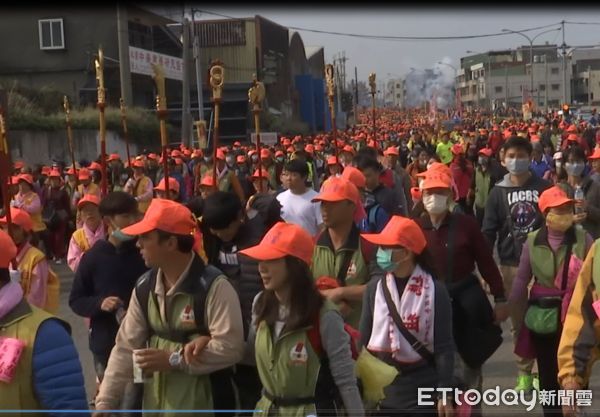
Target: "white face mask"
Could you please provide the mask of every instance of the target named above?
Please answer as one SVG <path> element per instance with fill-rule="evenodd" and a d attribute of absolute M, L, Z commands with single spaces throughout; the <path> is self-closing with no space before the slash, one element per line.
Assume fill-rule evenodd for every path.
<path fill-rule="evenodd" d="M 428 195 L 424 195 L 422 199 L 424 206 L 426 210 L 429 214 L 440 214 L 447 210 L 448 206 L 448 196 L 439 194 L 430 194 Z"/>

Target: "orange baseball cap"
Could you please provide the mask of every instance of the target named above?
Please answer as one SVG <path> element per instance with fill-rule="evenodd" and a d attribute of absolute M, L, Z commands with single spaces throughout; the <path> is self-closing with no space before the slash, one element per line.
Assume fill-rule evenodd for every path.
<path fill-rule="evenodd" d="M 436 188 L 446 188 L 450 189 L 452 186 L 452 182 L 451 177 L 444 173 L 439 171 L 434 171 L 425 176 L 420 188 L 424 190 Z"/>
<path fill-rule="evenodd" d="M 217 149 L 216 155 L 216 159 L 220 160 L 224 160 L 226 159 L 225 154 L 225 152 L 221 149 Z"/>
<path fill-rule="evenodd" d="M 241 147 L 241 143 L 239 141 L 235 141 L 233 145 L 235 147 Z"/>
<path fill-rule="evenodd" d="M 427 241 L 423 232 L 419 226 L 414 220 L 402 216 L 394 215 L 389 221 L 381 233 L 375 234 L 362 234 L 361 236 L 367 241 L 380 246 L 401 246 L 417 254 L 421 254 L 427 245 Z"/>
<path fill-rule="evenodd" d="M 144 168 L 145 165 L 143 161 L 138 159 L 137 159 L 132 162 L 132 167 L 137 168 Z"/>
<path fill-rule="evenodd" d="M 73 168 L 69 168 L 66 172 L 67 175 L 75 175 L 75 169 Z"/>
<path fill-rule="evenodd" d="M 323 201 L 328 202 L 336 202 L 346 200 L 348 200 L 356 204 L 360 204 L 360 195 L 356 186 L 350 180 L 340 177 L 332 177 L 324 183 L 319 194 L 310 201 L 317 202 Z"/>
<path fill-rule="evenodd" d="M 567 141 L 578 141 L 578 136 L 575 134 L 572 133 L 567 136 Z"/>
<path fill-rule="evenodd" d="M 169 189 L 174 191 L 179 194 L 180 188 L 179 182 L 174 178 L 170 177 L 168 178 L 169 184 Z M 156 191 L 166 191 L 165 185 L 165 180 L 166 179 L 162 178 L 159 183 L 154 189 Z"/>
<path fill-rule="evenodd" d="M 181 157 L 182 155 L 181 151 L 176 149 L 171 152 L 170 156 L 174 158 L 177 157 Z"/>
<path fill-rule="evenodd" d="M 107 162 L 110 162 L 116 160 L 120 160 L 120 156 L 116 153 L 113 153 L 108 157 Z"/>
<path fill-rule="evenodd" d="M 271 153 L 268 149 L 264 148 L 262 148 L 260 152 L 260 157 L 263 159 L 267 159 L 271 157 Z"/>
<path fill-rule="evenodd" d="M 90 179 L 90 173 L 88 169 L 83 168 L 79 170 L 78 175 L 78 179 L 81 180 L 86 180 Z"/>
<path fill-rule="evenodd" d="M 360 170 L 352 166 L 348 166 L 344 168 L 341 177 L 342 178 L 346 179 L 354 184 L 357 188 L 361 189 L 366 187 L 366 178 Z"/>
<path fill-rule="evenodd" d="M 158 159 L 158 155 L 154 153 L 149 153 L 151 154 L 148 154 L 147 158 L 150 159 L 154 160 Z"/>
<path fill-rule="evenodd" d="M 566 131 L 569 133 L 577 132 L 577 127 L 573 124 L 569 126 Z"/>
<path fill-rule="evenodd" d="M 238 155 L 236 159 L 236 163 L 241 164 L 245 163 L 246 161 L 246 156 L 242 155 Z"/>
<path fill-rule="evenodd" d="M 314 248 L 314 241 L 308 232 L 298 225 L 282 222 L 278 222 L 270 229 L 258 245 L 240 251 L 242 254 L 254 259 L 261 261 L 266 261 L 279 259 L 286 256 L 293 256 L 300 259 L 310 265 Z"/>
<path fill-rule="evenodd" d="M 278 150 L 277 152 L 276 150 L 275 157 L 281 157 L 285 156 L 284 152 L 280 150 Z"/>
<path fill-rule="evenodd" d="M 492 149 L 488 148 L 483 148 L 479 150 L 478 154 L 489 157 L 493 156 L 492 155 Z"/>
<path fill-rule="evenodd" d="M 52 169 L 54 170 L 51 170 L 48 176 L 48 177 L 53 178 L 51 177 L 59 178 L 61 177 L 61 173 L 56 169 Z"/>
<path fill-rule="evenodd" d="M 89 165 L 88 169 L 90 170 L 94 170 L 101 171 L 102 167 L 99 163 L 95 162 L 93 162 Z"/>
<path fill-rule="evenodd" d="M 33 223 L 30 216 L 28 212 L 24 210 L 19 208 L 11 207 L 11 219 L 12 223 L 23 228 L 27 233 L 33 229 Z M 5 215 L 4 217 L 0 218 L 0 224 L 4 225 L 8 223 Z"/>
<path fill-rule="evenodd" d="M 539 198 L 538 203 L 539 208 L 542 213 L 545 213 L 547 209 L 560 206 L 568 203 L 572 203 L 575 201 L 568 197 L 566 193 L 563 189 L 558 186 L 553 186 L 542 193 Z"/>
<path fill-rule="evenodd" d="M 43 166 L 41 170 L 42 175 L 44 175 L 48 176 L 51 171 L 51 168 L 48 166 Z"/>
<path fill-rule="evenodd" d="M 350 145 L 346 145 L 340 150 L 343 152 L 347 152 L 352 154 L 353 156 L 355 153 L 355 152 L 354 148 Z"/>
<path fill-rule="evenodd" d="M 592 154 L 588 158 L 589 160 L 600 159 L 600 148 L 595 148 Z"/>
<path fill-rule="evenodd" d="M 252 180 L 256 180 L 261 178 L 268 179 L 269 177 L 269 175 L 267 171 L 263 168 L 259 171 L 259 169 L 256 169 L 251 177 Z"/>
<path fill-rule="evenodd" d="M 16 161 L 14 164 L 14 168 L 17 169 L 22 169 L 25 165 L 23 161 Z"/>
<path fill-rule="evenodd" d="M 335 165 L 340 164 L 339 158 L 338 158 L 334 155 L 327 158 L 327 165 Z"/>
<path fill-rule="evenodd" d="M 194 235 L 196 228 L 196 222 L 192 213 L 188 208 L 181 204 L 167 199 L 153 199 L 150 204 L 142 220 L 141 221 L 123 229 L 123 233 L 133 236 L 137 236 L 155 230 L 160 230 L 169 233 L 180 235 Z"/>
<path fill-rule="evenodd" d="M 31 174 L 22 174 L 18 176 L 18 181 L 24 181 L 28 183 L 29 185 L 33 186 L 33 178 Z"/>
<path fill-rule="evenodd" d="M 438 162 L 433 162 L 430 167 L 424 172 L 416 174 L 417 177 L 425 177 L 434 172 L 440 172 L 448 176 L 452 175 L 450 168 L 446 165 L 442 163 Z"/>
<path fill-rule="evenodd" d="M 215 182 L 213 176 L 211 175 L 205 175 L 201 180 L 200 186 L 214 187 L 215 186 Z"/>
<path fill-rule="evenodd" d="M 17 253 L 17 248 L 14 242 L 10 236 L 4 231 L 0 230 L 0 268 L 4 269 L 8 268 L 12 260 L 16 257 Z"/>
<path fill-rule="evenodd" d="M 97 195 L 93 194 L 85 194 L 79 201 L 76 208 L 81 209 L 83 205 L 88 204 L 86 203 L 93 204 L 99 206 L 100 202 L 100 198 Z"/>
<path fill-rule="evenodd" d="M 399 156 L 399 153 L 397 148 L 392 146 L 390 147 L 389 147 L 384 151 L 384 155 L 386 156 L 391 155 Z"/>

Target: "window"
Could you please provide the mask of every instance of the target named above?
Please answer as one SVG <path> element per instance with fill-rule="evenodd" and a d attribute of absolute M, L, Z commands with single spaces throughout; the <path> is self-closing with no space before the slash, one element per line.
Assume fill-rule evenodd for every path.
<path fill-rule="evenodd" d="M 399 92 L 396 96 L 397 98 L 401 98 L 401 94 Z"/>
<path fill-rule="evenodd" d="M 558 75 L 559 73 L 559 68 L 557 67 L 553 67 L 555 68 L 551 68 L 551 74 L 554 75 Z"/>
<path fill-rule="evenodd" d="M 199 31 L 199 39 L 201 47 L 241 46 L 246 45 L 246 28 L 245 21 L 228 21 L 224 22 L 207 22 L 197 23 Z"/>
<path fill-rule="evenodd" d="M 551 87 L 552 91 L 558 91 L 560 87 L 560 85 L 558 84 L 552 84 Z"/>
<path fill-rule="evenodd" d="M 397 87 L 398 89 L 402 87 L 401 86 L 398 82 L 396 85 L 396 89 Z"/>
<path fill-rule="evenodd" d="M 495 93 L 502 93 L 503 89 L 503 87 L 501 86 L 495 86 Z"/>
<path fill-rule="evenodd" d="M 540 84 L 539 86 L 539 90 L 541 91 L 545 91 L 546 89 L 546 88 L 545 84 Z"/>
<path fill-rule="evenodd" d="M 64 49 L 64 38 L 63 21 L 62 17 L 57 19 L 46 19 L 38 20 L 39 33 L 40 49 Z"/>

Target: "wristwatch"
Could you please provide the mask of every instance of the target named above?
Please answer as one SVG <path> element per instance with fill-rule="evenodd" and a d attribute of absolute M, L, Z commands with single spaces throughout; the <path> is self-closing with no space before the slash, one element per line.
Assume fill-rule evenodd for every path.
<path fill-rule="evenodd" d="M 183 359 L 183 348 L 180 349 L 180 350 L 172 352 L 169 357 L 169 362 L 170 366 L 174 368 L 178 368 L 181 366 Z"/>

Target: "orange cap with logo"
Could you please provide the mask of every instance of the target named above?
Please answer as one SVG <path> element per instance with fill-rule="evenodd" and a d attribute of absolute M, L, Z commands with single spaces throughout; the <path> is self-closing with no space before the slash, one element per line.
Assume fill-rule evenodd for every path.
<path fill-rule="evenodd" d="M 322 201 L 329 202 L 336 202 L 346 200 L 348 200 L 356 204 L 359 203 L 360 195 L 356 186 L 350 180 L 340 177 L 332 177 L 324 183 L 319 194 L 311 200 L 314 202 L 318 202 Z"/>
<path fill-rule="evenodd" d="M 24 210 L 19 208 L 11 207 L 11 222 L 16 225 L 19 226 L 29 233 L 33 228 L 33 224 L 30 216 L 28 212 Z M 7 224 L 7 220 L 5 215 L 5 217 L 0 218 L 0 224 L 3 225 Z"/>
<path fill-rule="evenodd" d="M 82 206 L 88 203 L 93 204 L 97 206 L 99 206 L 100 202 L 100 198 L 97 195 L 93 194 L 85 194 L 79 201 L 77 205 L 77 208 L 81 210 Z"/>
<path fill-rule="evenodd" d="M 179 182 L 174 178 L 170 177 L 168 178 L 169 184 L 169 189 L 176 192 L 177 193 L 179 193 L 180 187 Z M 165 179 L 163 178 L 162 178 L 158 185 L 153 189 L 156 191 L 166 191 L 165 183 Z"/>
<path fill-rule="evenodd" d="M 142 220 L 141 221 L 123 229 L 123 233 L 133 236 L 140 235 L 155 230 L 160 230 L 169 233 L 180 235 L 193 235 L 196 229 L 196 222 L 192 213 L 188 208 L 181 204 L 167 199 L 153 199 L 150 204 Z"/>
<path fill-rule="evenodd" d="M 346 166 L 343 171 L 341 177 L 348 180 L 354 184 L 357 188 L 361 189 L 366 187 L 366 178 L 362 172 L 358 169 L 352 166 Z"/>
<path fill-rule="evenodd" d="M 448 188 L 448 189 L 452 188 L 452 180 L 450 176 L 442 172 L 438 171 L 434 171 L 425 176 L 420 188 L 422 190 L 426 190 L 436 188 Z"/>
<path fill-rule="evenodd" d="M 427 245 L 425 236 L 422 230 L 414 220 L 402 216 L 394 215 L 389 221 L 381 233 L 375 234 L 362 234 L 361 236 L 366 240 L 374 244 L 381 246 L 401 246 L 406 248 L 412 252 L 417 254 L 421 254 Z"/>
<path fill-rule="evenodd" d="M 4 269 L 8 268 L 11 262 L 16 256 L 17 252 L 17 248 L 15 244 L 9 235 L 5 231 L 0 230 L 0 268 Z"/>
<path fill-rule="evenodd" d="M 569 198 L 564 190 L 558 186 L 553 186 L 542 193 L 539 198 L 538 203 L 539 208 L 542 213 L 545 213 L 547 209 L 561 206 L 561 205 L 574 202 L 575 201 Z"/>
<path fill-rule="evenodd" d="M 270 229 L 258 245 L 240 251 L 240 253 L 254 259 L 261 261 L 266 261 L 279 259 L 288 256 L 293 256 L 300 259 L 310 265 L 314 248 L 314 241 L 308 232 L 298 225 L 282 222 L 278 222 Z"/>

